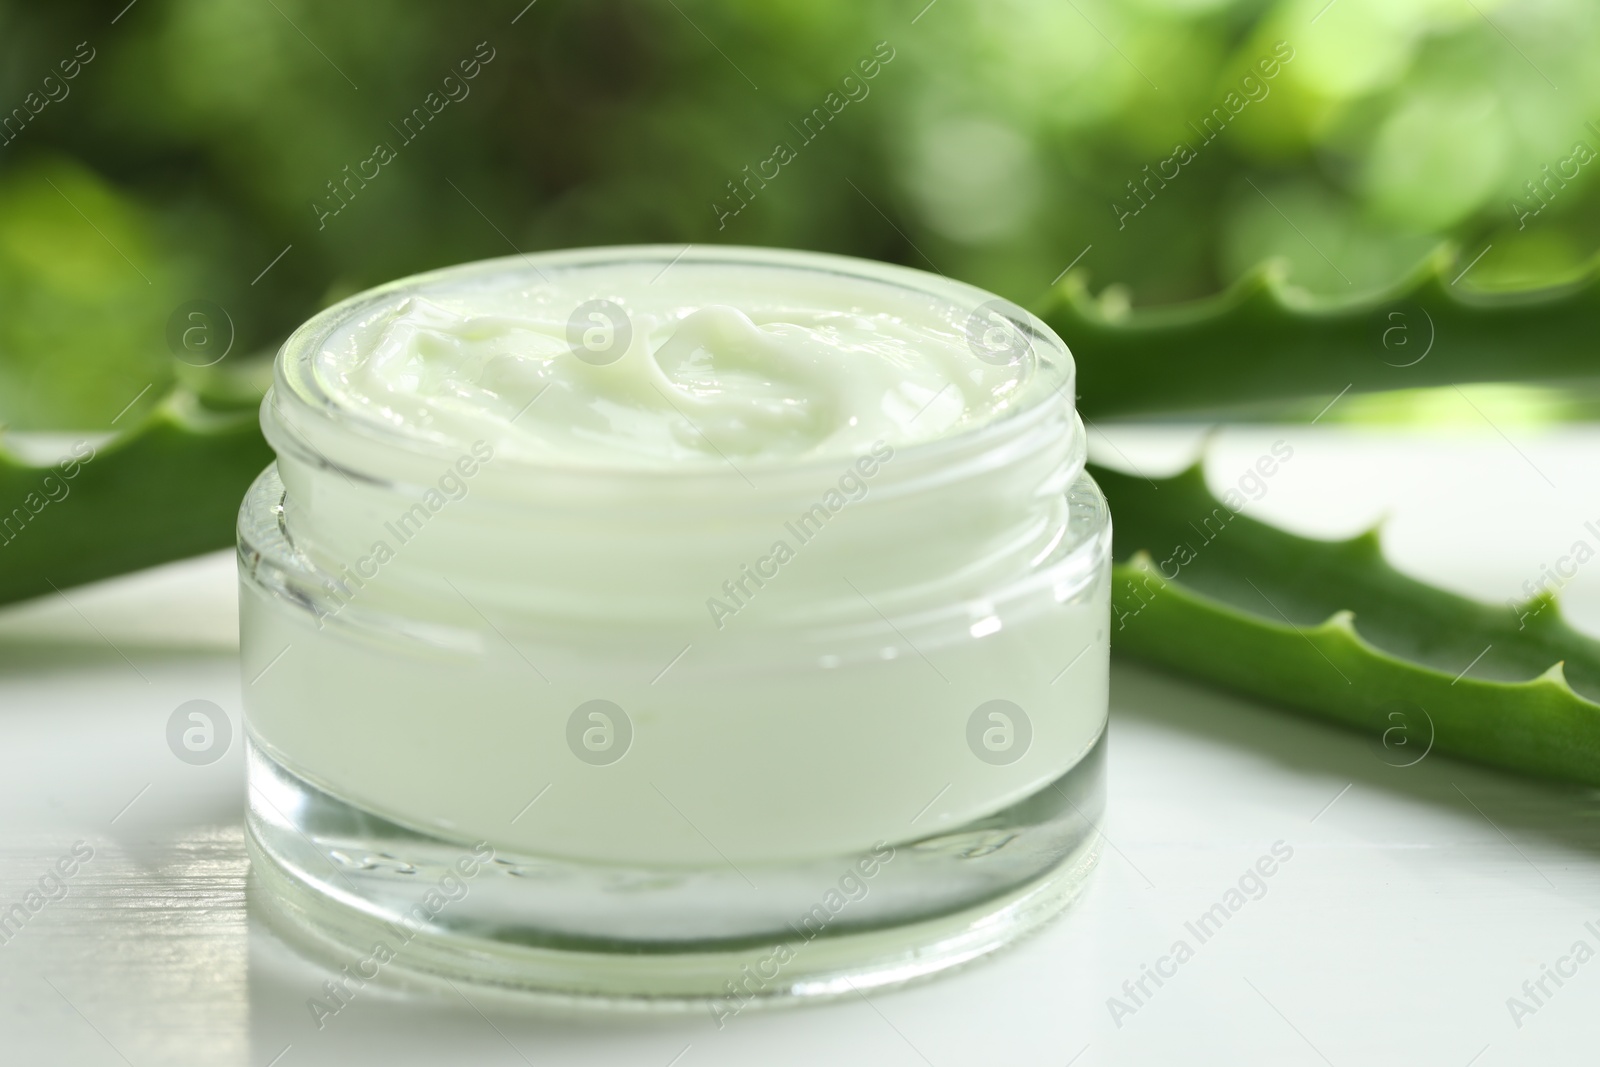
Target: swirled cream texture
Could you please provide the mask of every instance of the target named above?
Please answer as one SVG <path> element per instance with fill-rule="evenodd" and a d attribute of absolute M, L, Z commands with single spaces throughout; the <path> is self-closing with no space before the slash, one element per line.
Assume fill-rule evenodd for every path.
<path fill-rule="evenodd" d="M 972 309 L 843 276 L 687 262 L 667 265 L 622 263 L 540 274 L 530 271 L 405 294 L 372 308 L 327 336 L 312 372 L 319 389 L 338 407 L 412 435 L 458 445 L 486 438 L 500 454 L 566 465 L 641 466 L 844 457 L 863 453 L 876 441 L 895 447 L 943 437 L 985 422 L 1017 405 L 1037 379 L 1030 364 L 975 360 L 969 339 Z"/>

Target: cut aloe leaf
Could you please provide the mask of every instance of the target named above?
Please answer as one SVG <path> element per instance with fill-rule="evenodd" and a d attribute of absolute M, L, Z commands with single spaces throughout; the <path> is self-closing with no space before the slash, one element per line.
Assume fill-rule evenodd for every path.
<path fill-rule="evenodd" d="M 1094 418 L 1227 410 L 1260 403 L 1370 391 L 1425 388 L 1473 382 L 1555 382 L 1596 377 L 1594 326 L 1600 319 L 1600 264 L 1568 283 L 1526 291 L 1486 293 L 1469 290 L 1470 277 L 1456 281 L 1466 264 L 1444 249 L 1388 292 L 1353 300 L 1316 299 L 1287 284 L 1275 265 L 1266 264 L 1214 299 L 1168 308 L 1117 313 L 1090 296 L 1081 275 L 1068 276 L 1035 310 L 1068 342 L 1077 360 L 1082 409 Z"/>
<path fill-rule="evenodd" d="M 1600 786 L 1600 643 L 1566 625 L 1553 598 L 1540 597 L 1523 604 L 1494 606 L 1457 596 L 1402 574 L 1384 560 L 1376 530 L 1342 542 L 1304 538 L 1232 511 L 1208 491 L 1198 466 L 1174 477 L 1155 481 L 1102 468 L 1093 470 L 1110 501 L 1115 524 L 1113 649 L 1259 699 L 1315 714 L 1363 730 L 1382 744 L 1396 766 L 1434 750 L 1546 778 Z"/>
<path fill-rule="evenodd" d="M 238 505 L 251 481 L 272 459 L 253 410 L 221 413 L 205 409 L 192 393 L 174 392 L 127 433 L 113 438 L 65 437 L 52 442 L 50 454 L 65 457 L 60 461 L 39 463 L 31 448 L 28 460 L 0 450 L 0 604 L 23 599 L 232 545 Z"/>

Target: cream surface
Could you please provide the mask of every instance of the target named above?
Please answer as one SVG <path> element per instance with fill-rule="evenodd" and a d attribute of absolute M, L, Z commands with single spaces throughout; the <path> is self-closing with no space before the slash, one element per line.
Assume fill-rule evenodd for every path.
<path fill-rule="evenodd" d="M 876 440 L 897 446 L 938 438 L 992 419 L 1018 404 L 1037 377 L 1030 362 L 994 363 L 975 359 L 966 334 L 972 310 L 909 291 L 819 272 L 685 262 L 666 266 L 633 262 L 542 273 L 523 270 L 464 284 L 431 286 L 377 305 L 328 334 L 311 370 L 317 386 L 337 406 L 405 433 L 456 445 L 486 438 L 501 454 L 569 465 L 650 466 L 747 459 L 794 460 L 859 454 Z"/>

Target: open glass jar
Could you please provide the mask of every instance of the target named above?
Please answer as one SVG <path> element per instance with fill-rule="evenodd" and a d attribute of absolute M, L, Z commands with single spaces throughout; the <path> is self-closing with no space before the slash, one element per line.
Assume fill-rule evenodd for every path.
<path fill-rule="evenodd" d="M 704 1002 L 719 1021 L 756 999 L 838 993 L 923 976 L 990 952 L 1040 924 L 1069 903 L 1097 856 L 1107 685 L 1110 516 L 1085 467 L 1070 353 L 1043 323 L 986 292 L 921 272 L 841 257 L 763 249 L 634 247 L 554 253 L 469 264 L 403 280 L 351 298 L 310 319 L 282 348 L 261 423 L 278 456 L 246 495 L 239 521 L 243 674 L 249 750 L 249 839 L 256 873 L 285 924 L 372 978 L 386 967 L 530 990 L 658 1003 Z"/>

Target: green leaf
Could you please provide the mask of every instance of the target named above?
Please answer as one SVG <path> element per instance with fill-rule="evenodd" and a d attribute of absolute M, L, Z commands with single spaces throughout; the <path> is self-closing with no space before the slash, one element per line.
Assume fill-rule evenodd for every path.
<path fill-rule="evenodd" d="M 0 179 L 0 292 L 4 297 L 4 314 L 0 316 L 0 426 L 28 430 L 105 428 L 137 401 L 145 409 L 168 390 L 175 362 L 165 345 L 166 320 L 185 299 L 185 270 L 165 252 L 145 211 L 78 163 L 53 157 L 17 168 Z"/>
<path fill-rule="evenodd" d="M 192 393 L 174 392 L 141 422 L 111 441 L 83 437 L 63 439 L 49 449 L 56 462 L 31 462 L 0 450 L 0 603 L 23 599 L 232 545 L 238 506 L 251 481 L 274 457 L 260 434 L 255 411 L 219 413 L 206 410 Z"/>
<path fill-rule="evenodd" d="M 1357 299 L 1316 299 L 1285 283 L 1279 266 L 1266 263 L 1219 297 L 1176 307 L 1126 312 L 1090 298 L 1081 275 L 1068 276 L 1038 307 L 1039 315 L 1067 341 L 1076 356 L 1082 410 L 1095 417 L 1223 410 L 1267 402 L 1359 392 L 1494 382 L 1559 381 L 1595 377 L 1594 324 L 1600 320 L 1600 260 L 1570 282 L 1531 290 L 1491 293 L 1466 289 L 1469 264 L 1442 248 L 1407 279 L 1389 291 Z"/>
<path fill-rule="evenodd" d="M 1553 598 L 1542 596 L 1523 604 L 1491 606 L 1452 594 L 1406 576 L 1384 561 L 1376 530 L 1342 542 L 1302 538 L 1230 510 L 1207 490 L 1199 466 L 1159 482 L 1100 468 L 1093 471 L 1109 498 L 1115 525 L 1113 649 L 1245 694 L 1322 716 L 1370 733 L 1397 765 L 1432 749 L 1546 778 L 1600 785 L 1600 645 L 1563 622 Z"/>

